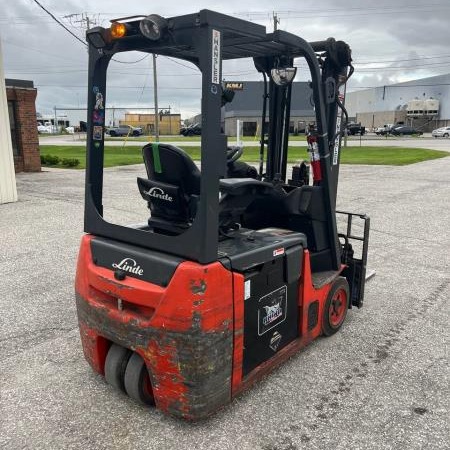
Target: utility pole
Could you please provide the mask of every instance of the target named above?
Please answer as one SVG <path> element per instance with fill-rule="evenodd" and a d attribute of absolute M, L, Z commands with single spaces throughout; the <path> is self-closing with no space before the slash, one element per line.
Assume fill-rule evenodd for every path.
<path fill-rule="evenodd" d="M 93 26 L 97 25 L 98 23 L 98 14 L 97 16 L 97 20 L 94 18 L 89 17 L 88 13 L 85 12 L 80 14 L 76 13 L 63 16 L 63 18 L 68 19 L 70 23 L 74 26 L 77 26 L 84 31 L 89 29 Z M 75 25 L 75 24 L 79 24 L 80 25 Z"/>
<path fill-rule="evenodd" d="M 275 12 L 273 12 L 273 22 L 274 32 L 277 31 L 277 26 L 280 22 L 280 20 Z"/>
<path fill-rule="evenodd" d="M 156 142 L 159 142 L 159 116 L 158 105 L 157 84 L 157 74 L 156 61 L 157 55 L 153 53 L 153 66 L 154 88 L 154 110 L 155 116 L 154 114 L 155 120 L 155 138 Z"/>

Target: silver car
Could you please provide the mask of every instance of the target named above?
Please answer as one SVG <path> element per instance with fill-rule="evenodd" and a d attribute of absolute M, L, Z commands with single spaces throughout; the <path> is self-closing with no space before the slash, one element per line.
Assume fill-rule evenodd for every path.
<path fill-rule="evenodd" d="M 438 137 L 442 137 L 447 138 L 450 136 L 450 127 L 442 127 L 432 131 L 432 136 L 436 138 Z"/>

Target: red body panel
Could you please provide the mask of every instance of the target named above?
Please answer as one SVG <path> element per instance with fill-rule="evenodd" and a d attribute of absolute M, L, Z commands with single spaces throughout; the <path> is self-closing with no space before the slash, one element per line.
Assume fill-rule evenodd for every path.
<path fill-rule="evenodd" d="M 133 350 L 143 357 L 150 374 L 156 406 L 166 413 L 193 420 L 208 416 L 224 405 L 258 379 L 322 333 L 320 317 L 330 284 L 316 290 L 312 283 L 308 250 L 304 252 L 303 267 L 299 285 L 298 303 L 299 311 L 299 337 L 278 352 L 269 360 L 259 366 L 243 379 L 242 372 L 244 332 L 244 275 L 230 272 L 218 262 L 206 265 L 186 261 L 179 265 L 167 287 L 162 287 L 130 277 L 117 281 L 112 270 L 96 266 L 93 262 L 90 247 L 91 236 L 83 236 L 77 268 L 76 285 L 77 307 L 81 338 L 85 357 L 95 371 L 103 375 L 106 354 L 112 342 Z M 308 308 L 312 301 L 318 301 L 319 307 L 317 325 L 308 331 Z"/>

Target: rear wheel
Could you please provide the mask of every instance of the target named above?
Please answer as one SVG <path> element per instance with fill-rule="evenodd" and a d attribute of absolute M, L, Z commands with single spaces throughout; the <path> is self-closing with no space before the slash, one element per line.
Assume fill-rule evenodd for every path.
<path fill-rule="evenodd" d="M 345 320 L 349 305 L 349 287 L 346 279 L 341 277 L 335 280 L 328 294 L 324 307 L 322 318 L 322 328 L 324 336 L 330 336 L 336 333 L 340 328 Z"/>
<path fill-rule="evenodd" d="M 148 371 L 144 361 L 138 353 L 133 353 L 128 362 L 125 373 L 124 382 L 125 390 L 130 397 L 136 401 L 144 405 L 150 405 L 154 404 L 153 392 Z"/>
<path fill-rule="evenodd" d="M 110 131 L 110 135 L 111 137 L 115 137 L 117 135 L 115 131 Z"/>
<path fill-rule="evenodd" d="M 443 136 L 444 138 L 448 138 L 449 136 L 448 132 L 447 134 L 446 132 Z"/>
<path fill-rule="evenodd" d="M 124 382 L 124 377 L 126 368 L 129 360 L 133 352 L 129 350 L 116 344 L 112 344 L 110 348 L 107 355 L 105 362 L 105 378 L 108 383 L 121 391 L 125 391 Z"/>

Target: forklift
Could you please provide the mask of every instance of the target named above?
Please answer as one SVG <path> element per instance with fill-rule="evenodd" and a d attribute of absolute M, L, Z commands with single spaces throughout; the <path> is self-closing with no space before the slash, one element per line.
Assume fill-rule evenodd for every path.
<path fill-rule="evenodd" d="M 86 31 L 89 48 L 89 79 L 84 231 L 79 252 L 75 285 L 77 312 L 83 352 L 92 369 L 105 377 L 107 382 L 143 405 L 154 405 L 164 413 L 194 421 L 211 415 L 319 336 L 331 336 L 341 328 L 349 308 L 363 304 L 370 221 L 366 215 L 335 211 L 341 144 L 347 113 L 344 106 L 345 84 L 353 71 L 350 48 L 345 42 L 332 39 L 312 43 L 283 30 L 267 33 L 264 26 L 208 10 L 167 19 L 155 14 L 113 20 L 110 28 L 96 27 Z M 124 226 L 108 222 L 103 216 L 103 166 L 107 67 L 114 55 L 131 50 L 177 58 L 197 65 L 202 77 L 201 170 L 181 148 L 160 142 L 145 144 L 142 152 L 147 176 L 136 179 L 147 220 L 140 225 Z M 229 147 L 221 126 L 221 107 L 233 97 L 222 87 L 222 61 L 252 57 L 256 72 L 263 78 L 262 123 L 269 122 L 267 131 L 262 125 L 259 170 L 239 160 L 243 148 Z M 296 71 L 294 59 L 305 59 L 310 71 L 316 126 L 308 134 L 312 182 L 304 166 L 288 179 L 288 147 L 292 86 Z"/>

